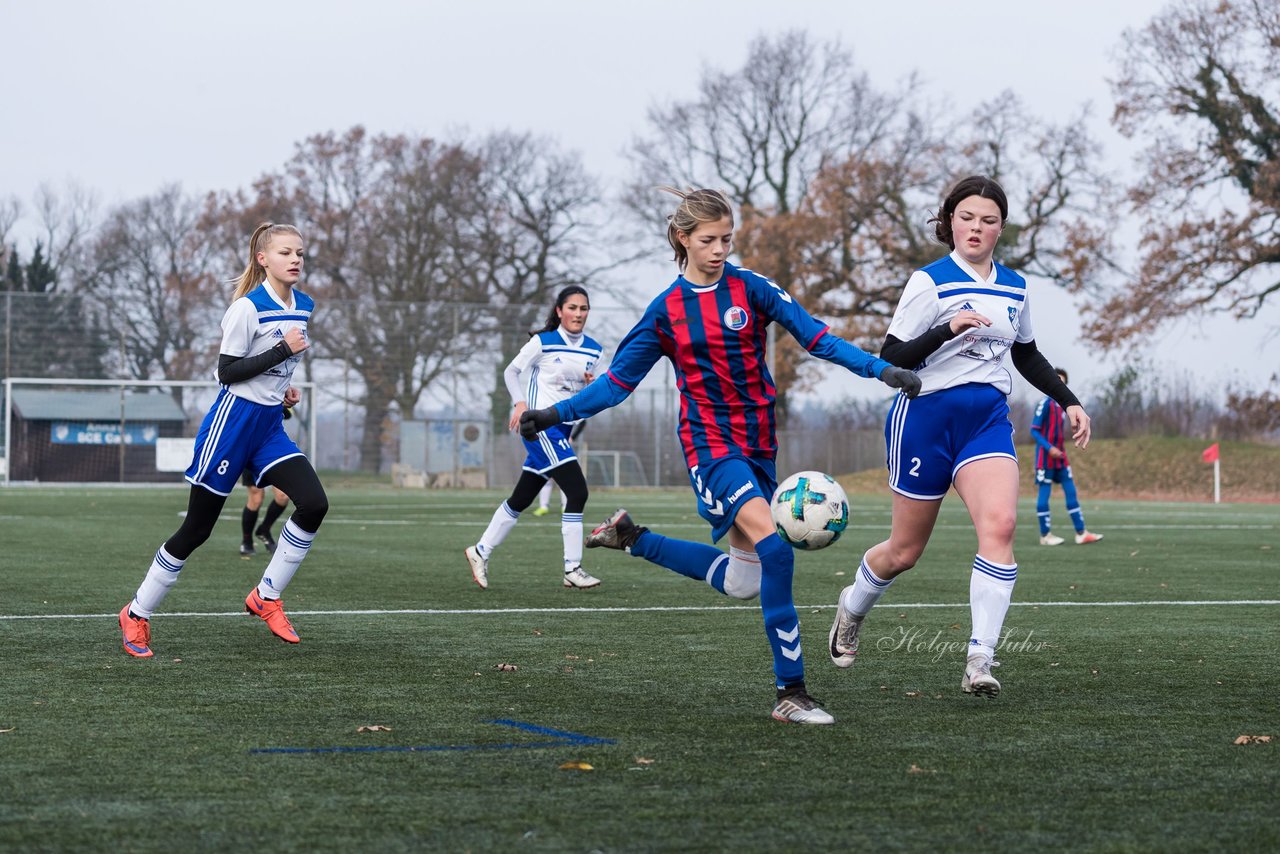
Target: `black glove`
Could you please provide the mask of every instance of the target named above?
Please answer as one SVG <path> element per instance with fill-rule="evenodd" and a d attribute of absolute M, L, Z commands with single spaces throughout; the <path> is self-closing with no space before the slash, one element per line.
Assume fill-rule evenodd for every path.
<path fill-rule="evenodd" d="M 891 365 L 880 374 L 880 380 L 889 387 L 901 389 L 908 399 L 914 399 L 921 390 L 922 382 L 917 374 L 909 370 Z"/>
<path fill-rule="evenodd" d="M 544 431 L 549 428 L 561 423 L 561 418 L 555 406 L 536 410 L 527 410 L 521 414 L 519 425 L 520 434 L 524 439 L 532 441 L 536 438 L 537 433 Z"/>

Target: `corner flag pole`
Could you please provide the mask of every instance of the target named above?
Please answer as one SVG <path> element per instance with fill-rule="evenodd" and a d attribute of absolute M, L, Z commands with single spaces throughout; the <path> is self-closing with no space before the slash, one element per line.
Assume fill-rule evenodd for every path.
<path fill-rule="evenodd" d="M 1214 464 L 1214 503 L 1216 504 L 1220 503 L 1220 460 L 1215 457 Z"/>

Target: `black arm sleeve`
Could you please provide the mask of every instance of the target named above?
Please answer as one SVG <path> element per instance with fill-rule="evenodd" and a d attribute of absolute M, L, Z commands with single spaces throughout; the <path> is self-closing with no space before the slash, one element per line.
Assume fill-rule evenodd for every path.
<path fill-rule="evenodd" d="M 1011 348 L 1011 355 L 1014 366 L 1023 377 L 1038 390 L 1050 397 L 1064 409 L 1073 405 L 1080 405 L 1079 401 L 1067 386 L 1058 376 L 1055 370 L 1037 348 L 1036 344 L 1033 340 L 1025 343 L 1015 342 Z"/>
<path fill-rule="evenodd" d="M 905 342 L 891 335 L 887 335 L 879 357 L 898 367 L 912 369 L 924 362 L 930 355 L 955 336 L 948 323 L 930 329 L 916 338 Z"/>
<path fill-rule="evenodd" d="M 281 341 L 269 350 L 253 356 L 237 357 L 220 353 L 217 375 L 220 382 L 225 385 L 246 381 L 283 362 L 291 356 L 292 352 L 287 343 Z"/>

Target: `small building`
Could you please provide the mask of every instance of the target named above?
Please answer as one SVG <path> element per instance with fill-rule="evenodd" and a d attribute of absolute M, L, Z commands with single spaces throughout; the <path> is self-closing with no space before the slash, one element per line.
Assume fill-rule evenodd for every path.
<path fill-rule="evenodd" d="M 157 469 L 157 445 L 160 439 L 180 437 L 187 433 L 187 416 L 179 402 L 170 394 L 158 389 L 80 388 L 39 389 L 14 386 L 12 390 L 12 415 L 8 475 L 10 481 L 73 482 L 174 482 L 182 480 L 182 473 Z"/>

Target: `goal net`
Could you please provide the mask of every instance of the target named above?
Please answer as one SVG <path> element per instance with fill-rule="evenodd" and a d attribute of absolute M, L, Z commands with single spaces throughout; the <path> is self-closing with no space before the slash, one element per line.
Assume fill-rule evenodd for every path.
<path fill-rule="evenodd" d="M 181 481 L 192 458 L 196 433 L 221 387 L 214 381 L 149 381 L 12 378 L 4 379 L 3 457 L 0 467 L 5 482 L 130 483 L 173 483 Z M 315 459 L 315 389 L 313 383 L 294 383 L 303 396 L 284 428 L 308 456 Z"/>

